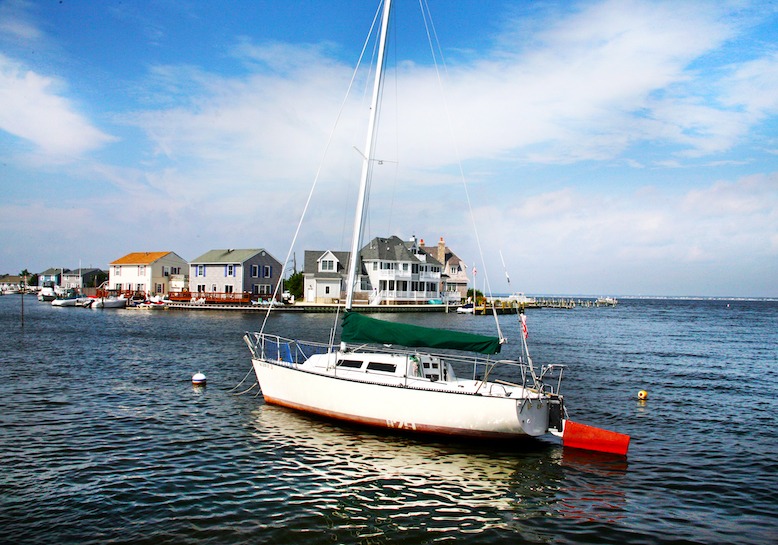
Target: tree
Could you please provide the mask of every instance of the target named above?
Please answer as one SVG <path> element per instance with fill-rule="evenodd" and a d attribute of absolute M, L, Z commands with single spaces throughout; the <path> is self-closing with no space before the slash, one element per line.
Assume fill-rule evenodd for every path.
<path fill-rule="evenodd" d="M 303 293 L 303 273 L 300 271 L 292 274 L 285 282 L 285 288 L 292 295 L 297 299 L 302 297 Z"/>
<path fill-rule="evenodd" d="M 482 292 L 473 288 L 469 288 L 467 291 L 467 299 L 473 298 L 472 299 L 476 304 L 480 304 L 484 300 L 484 296 Z M 475 293 L 475 298 L 474 296 Z"/>
<path fill-rule="evenodd" d="M 25 269 L 21 271 L 19 275 L 21 278 L 21 282 L 20 282 L 22 290 L 25 291 L 28 285 L 28 279 L 32 276 L 30 272 L 25 268 Z"/>

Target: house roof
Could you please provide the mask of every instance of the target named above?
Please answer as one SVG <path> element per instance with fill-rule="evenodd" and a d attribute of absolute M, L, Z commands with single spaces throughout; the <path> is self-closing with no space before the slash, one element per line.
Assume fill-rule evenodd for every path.
<path fill-rule="evenodd" d="M 48 275 L 46 276 L 62 274 L 70 272 L 70 269 L 56 268 L 51 267 L 38 274 L 41 275 Z"/>
<path fill-rule="evenodd" d="M 85 276 L 102 272 L 99 268 L 84 268 L 82 269 L 67 270 L 62 276 L 74 276 L 76 277 L 81 276 Z"/>
<path fill-rule="evenodd" d="M 121 258 L 110 263 L 110 265 L 148 265 L 172 253 L 169 251 L 164 251 L 162 252 L 136 252 L 128 254 Z"/>
<path fill-rule="evenodd" d="M 459 257 L 451 251 L 451 249 L 447 246 L 445 246 L 445 262 L 454 265 L 459 265 L 463 263 Z M 421 249 L 425 251 L 428 255 L 432 255 L 437 257 L 438 246 L 420 246 Z"/>
<path fill-rule="evenodd" d="M 363 260 L 376 260 L 402 262 L 418 262 L 423 260 L 414 254 L 405 242 L 397 236 L 392 236 L 388 238 L 377 237 L 370 241 L 361 251 L 361 256 Z M 419 247 L 419 249 L 426 257 L 426 263 L 435 264 L 440 264 L 434 257 Z"/>
<path fill-rule="evenodd" d="M 264 249 L 215 249 L 209 251 L 193 260 L 189 263 L 202 263 L 206 264 L 213 263 L 225 263 L 229 264 L 238 263 L 243 263 L 255 256 L 263 252 L 275 261 L 278 261 Z"/>
<path fill-rule="evenodd" d="M 346 269 L 349 260 L 350 252 L 342 251 L 318 250 L 305 250 L 304 257 L 303 271 L 309 273 L 316 273 L 319 275 L 323 275 L 326 273 L 317 273 L 318 269 L 317 261 L 326 254 L 330 253 L 338 260 L 337 271 L 342 271 Z M 338 276 L 340 273 L 336 273 L 332 276 Z"/>

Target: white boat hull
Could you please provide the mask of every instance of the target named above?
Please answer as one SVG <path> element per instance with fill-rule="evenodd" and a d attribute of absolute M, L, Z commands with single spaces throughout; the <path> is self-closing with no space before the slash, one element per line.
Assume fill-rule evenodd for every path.
<path fill-rule="evenodd" d="M 118 298 L 115 297 L 111 298 L 97 298 L 91 307 L 95 309 L 106 308 L 125 308 L 127 304 L 127 299 L 123 298 Z"/>
<path fill-rule="evenodd" d="M 298 368 L 288 364 L 254 358 L 252 362 L 265 402 L 344 421 L 376 427 L 442 435 L 503 439 L 525 436 L 538 436 L 549 432 L 549 400 L 535 394 L 535 399 L 505 397 L 505 388 L 498 386 L 500 395 L 489 395 L 456 391 L 457 386 L 433 388 L 434 383 L 405 384 L 409 381 L 395 380 L 393 384 L 379 384 L 337 376 L 331 371 L 315 372 Z"/>

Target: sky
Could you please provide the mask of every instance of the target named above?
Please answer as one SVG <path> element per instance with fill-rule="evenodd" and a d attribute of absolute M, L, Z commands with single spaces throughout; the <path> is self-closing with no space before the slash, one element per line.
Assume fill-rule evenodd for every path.
<path fill-rule="evenodd" d="M 576 1 L 424 0 L 426 25 L 417 0 L 395 1 L 365 237 L 420 237 L 430 246 L 441 239 L 477 273 L 476 287 L 496 293 L 753 297 L 778 297 L 778 3 L 770 1 Z M 173 251 L 187 261 L 216 248 L 264 248 L 282 262 L 290 255 L 301 265 L 304 250 L 348 250 L 369 106 L 371 43 L 365 44 L 378 4 L 368 0 L 237 1 L 0 0 L 0 273 L 40 272 L 50 267 L 101 267 L 133 251 Z"/>

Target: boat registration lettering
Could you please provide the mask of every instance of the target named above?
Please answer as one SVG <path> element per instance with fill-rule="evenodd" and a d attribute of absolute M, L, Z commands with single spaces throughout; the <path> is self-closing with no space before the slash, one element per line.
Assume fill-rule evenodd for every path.
<path fill-rule="evenodd" d="M 386 422 L 388 428 L 397 429 L 416 430 L 416 424 L 413 422 L 394 421 L 387 418 Z"/>

